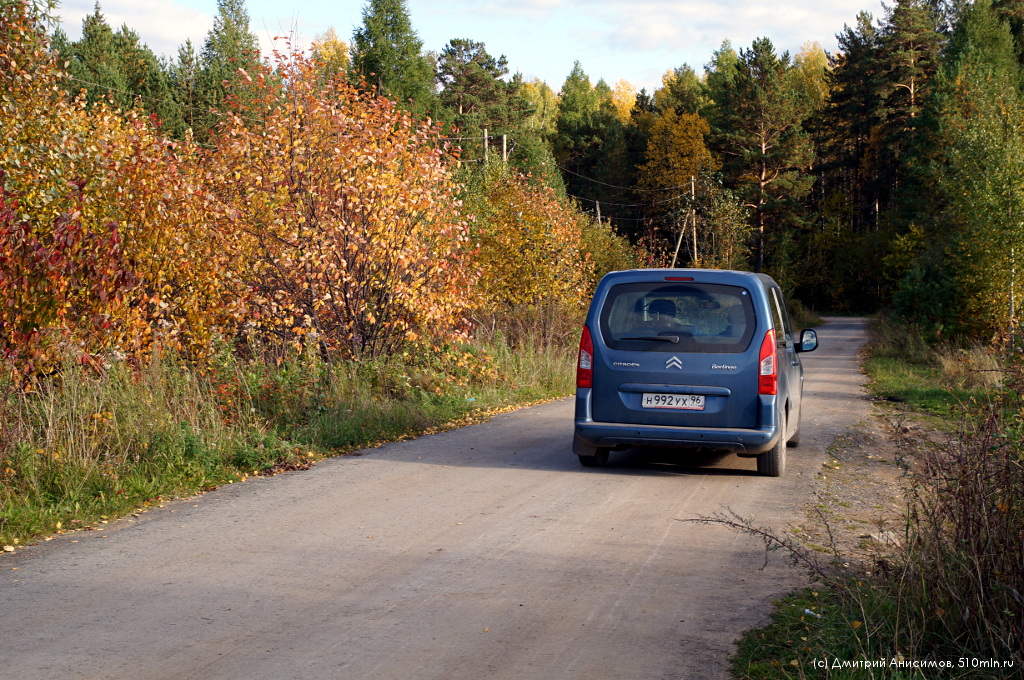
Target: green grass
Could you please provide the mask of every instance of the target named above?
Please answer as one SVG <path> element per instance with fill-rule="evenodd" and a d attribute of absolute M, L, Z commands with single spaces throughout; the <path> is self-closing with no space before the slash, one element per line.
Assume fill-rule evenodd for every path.
<path fill-rule="evenodd" d="M 572 392 L 574 347 L 520 341 L 515 349 L 498 335 L 487 343 L 427 349 L 385 360 L 328 365 L 311 353 L 276 359 L 242 361 L 226 350 L 201 370 L 169 356 L 157 356 L 140 371 L 116 364 L 99 376 L 82 366 L 68 365 L 59 375 L 38 382 L 28 392 L 0 383 L 0 546 L 17 546 L 51 533 L 97 525 L 169 498 L 187 496 L 259 474 L 306 467 L 320 459 L 365 447 L 480 420 L 499 410 L 567 395 Z"/>
<path fill-rule="evenodd" d="M 915 329 L 884 319 L 874 320 L 870 330 L 870 340 L 863 367 L 870 379 L 868 389 L 876 398 L 901 404 L 909 411 L 945 419 L 956 418 L 972 401 L 987 400 L 998 390 L 1004 374 L 1001 369 L 1001 356 L 993 348 L 977 344 L 971 344 L 963 347 L 947 344 L 932 346 Z"/>
<path fill-rule="evenodd" d="M 934 416 L 947 417 L 961 409 L 969 400 L 984 395 L 975 388 L 958 386 L 947 381 L 941 369 L 936 366 L 918 363 L 908 363 L 899 359 L 884 357 L 871 357 L 864 362 L 864 370 L 871 378 L 868 388 L 875 397 L 895 403 L 903 404 L 908 409 Z"/>

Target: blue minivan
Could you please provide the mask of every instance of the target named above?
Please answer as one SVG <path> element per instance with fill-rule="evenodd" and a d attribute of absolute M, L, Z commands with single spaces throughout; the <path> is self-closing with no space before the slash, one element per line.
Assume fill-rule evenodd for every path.
<path fill-rule="evenodd" d="M 768 275 L 734 271 L 693 269 L 645 269 L 606 274 L 597 286 L 582 333 L 578 360 L 573 451 L 584 466 L 605 466 L 610 451 L 638 447 L 656 447 L 733 453 L 756 458 L 759 474 L 779 477 L 785 470 L 787 447 L 799 443 L 803 371 L 800 354 L 818 347 L 815 330 L 805 329 L 795 341 L 781 288 Z"/>

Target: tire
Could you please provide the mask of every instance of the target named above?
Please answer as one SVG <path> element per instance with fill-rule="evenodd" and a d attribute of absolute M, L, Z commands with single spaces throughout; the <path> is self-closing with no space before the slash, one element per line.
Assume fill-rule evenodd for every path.
<path fill-rule="evenodd" d="M 605 448 L 598 448 L 594 455 L 577 455 L 581 464 L 586 467 L 604 467 L 607 465 L 609 456 L 609 449 Z"/>
<path fill-rule="evenodd" d="M 786 462 L 787 443 L 783 434 L 774 447 L 766 453 L 757 456 L 757 471 L 760 475 L 772 477 L 779 477 L 784 473 Z M 785 432 L 785 422 L 783 419 L 783 432 Z"/>

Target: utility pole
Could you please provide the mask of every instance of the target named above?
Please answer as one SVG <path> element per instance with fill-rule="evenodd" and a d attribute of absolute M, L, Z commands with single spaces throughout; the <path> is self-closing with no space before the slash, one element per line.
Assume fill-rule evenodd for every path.
<path fill-rule="evenodd" d="M 678 256 L 683 238 L 685 228 L 684 224 L 684 228 L 679 230 L 679 235 L 676 246 L 672 261 L 671 267 L 676 268 Z M 673 212 L 673 218 L 674 224 L 678 229 L 678 220 L 677 213 Z"/>
<path fill-rule="evenodd" d="M 487 129 L 483 128 L 482 132 L 483 138 L 483 159 L 485 163 L 488 161 L 488 136 Z"/>
<path fill-rule="evenodd" d="M 699 266 L 698 261 L 697 230 L 696 217 L 694 204 L 695 198 L 695 177 L 691 175 L 691 206 L 690 210 L 692 223 L 693 249 L 693 266 L 695 267 Z"/>

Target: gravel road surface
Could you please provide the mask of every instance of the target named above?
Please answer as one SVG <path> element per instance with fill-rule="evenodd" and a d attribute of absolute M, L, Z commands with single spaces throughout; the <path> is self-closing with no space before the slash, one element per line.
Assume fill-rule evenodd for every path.
<path fill-rule="evenodd" d="M 490 422 L 323 462 L 308 471 L 254 479 L 88 531 L 65 535 L 0 557 L 0 677 L 18 679 L 458 680 L 727 678 L 728 656 L 741 632 L 766 620 L 773 599 L 804 582 L 805 576 L 774 555 L 765 569 L 761 542 L 725 528 L 681 521 L 730 509 L 762 526 L 781 528 L 800 519 L 813 494 L 828 444 L 868 415 L 855 354 L 864 341 L 864 319 L 834 319 L 820 328 L 821 348 L 807 356 L 803 444 L 790 452 L 786 475 L 777 479 L 756 476 L 754 460 L 734 456 L 680 463 L 636 452 L 613 453 L 607 469 L 583 469 L 571 452 L 572 400 L 567 399 L 496 417 Z"/>

